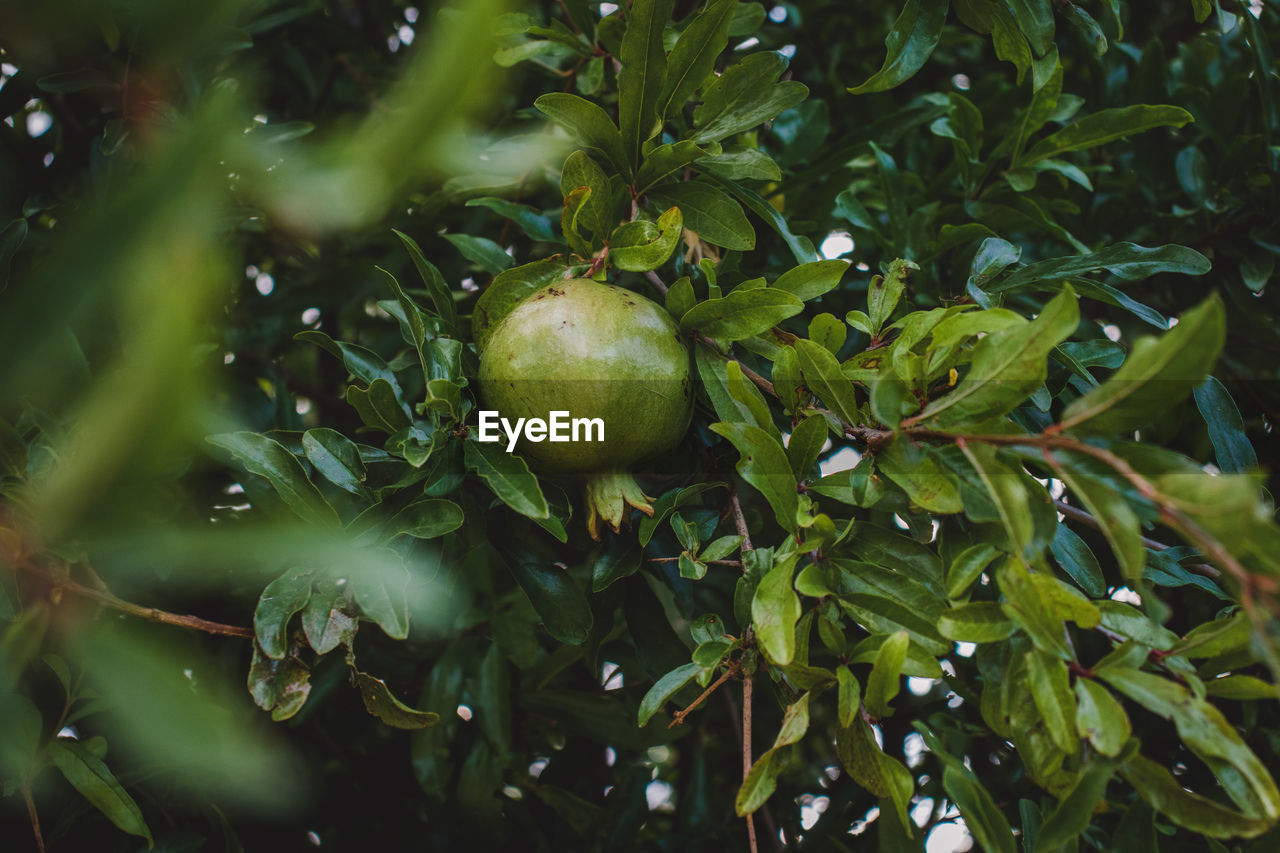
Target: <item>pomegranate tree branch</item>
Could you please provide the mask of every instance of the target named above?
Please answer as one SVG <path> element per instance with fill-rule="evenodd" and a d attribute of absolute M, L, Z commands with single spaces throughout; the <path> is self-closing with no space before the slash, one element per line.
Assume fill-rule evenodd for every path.
<path fill-rule="evenodd" d="M 741 666 L 737 661 L 733 661 L 719 677 L 713 682 L 691 703 L 684 709 L 675 712 L 672 722 L 668 725 L 669 729 L 683 724 L 688 715 L 702 703 L 732 676 L 741 670 Z"/>

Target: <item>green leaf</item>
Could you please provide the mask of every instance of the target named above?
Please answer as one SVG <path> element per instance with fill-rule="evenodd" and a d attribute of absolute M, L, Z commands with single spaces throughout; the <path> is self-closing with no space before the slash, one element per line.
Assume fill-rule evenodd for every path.
<path fill-rule="evenodd" d="M 424 498 L 409 504 L 395 514 L 389 522 L 384 533 L 388 538 L 401 535 L 406 535 L 419 539 L 430 539 L 439 537 L 460 528 L 465 518 L 461 507 L 449 500 L 434 498 Z"/>
<path fill-rule="evenodd" d="M 24 242 L 29 232 L 27 220 L 19 218 L 11 221 L 0 232 L 0 292 L 7 286 L 12 260 Z"/>
<path fill-rule="evenodd" d="M 1032 146 L 1023 160 L 1024 165 L 1049 157 L 1055 157 L 1063 153 L 1093 148 L 1126 136 L 1165 126 L 1180 127 L 1193 120 L 1192 114 L 1181 108 L 1167 105 L 1137 105 L 1106 109 L 1076 121 Z"/>
<path fill-rule="evenodd" d="M 966 604 L 944 612 L 938 621 L 937 627 L 940 634 L 948 639 L 960 642 L 982 643 L 999 642 L 1016 634 L 1017 627 L 1004 612 L 999 603 L 983 601 Z"/>
<path fill-rule="evenodd" d="M 847 89 L 852 95 L 885 91 L 900 85 L 921 69 L 939 42 L 948 11 L 948 0 L 908 0 L 885 40 L 887 54 L 881 69 L 860 85 Z"/>
<path fill-rule="evenodd" d="M 507 270 L 497 275 L 477 301 L 472 318 L 473 333 L 478 349 L 482 351 L 493 331 L 505 317 L 529 296 L 541 289 L 562 279 L 568 267 L 558 254 L 535 262 Z"/>
<path fill-rule="evenodd" d="M 599 592 L 607 588 L 615 582 L 631 575 L 640 569 L 642 561 L 641 547 L 629 536 L 614 535 L 609 537 L 602 551 L 593 565 L 592 574 L 592 592 Z"/>
<path fill-rule="evenodd" d="M 1000 238 L 990 237 L 983 240 L 971 263 L 967 286 L 968 292 L 981 304 L 985 306 L 989 300 L 985 291 L 986 284 L 1009 266 L 1017 262 L 1021 255 L 1021 248 Z"/>
<path fill-rule="evenodd" d="M 1128 741 L 1132 732 L 1129 719 L 1122 706 L 1103 685 L 1086 678 L 1077 678 L 1074 685 L 1077 700 L 1076 729 L 1080 737 L 1086 738 L 1102 755 L 1117 757 Z"/>
<path fill-rule="evenodd" d="M 456 309 L 448 286 L 438 269 L 427 260 L 418 244 L 405 233 L 392 229 L 403 245 L 425 285 L 436 311 L 449 327 L 456 325 Z"/>
<path fill-rule="evenodd" d="M 735 196 L 754 213 L 768 224 L 786 243 L 797 263 L 803 264 L 821 259 L 810 239 L 792 232 L 786 218 L 772 205 L 757 193 L 734 181 L 726 180 L 714 174 L 709 176 Z"/>
<path fill-rule="evenodd" d="M 1275 700 L 1280 699 L 1280 689 L 1275 685 L 1249 675 L 1235 674 L 1209 680 L 1205 685 L 1207 695 L 1238 701 Z"/>
<path fill-rule="evenodd" d="M 402 566 L 375 563 L 359 567 L 350 577 L 349 582 L 353 597 L 363 616 L 379 625 L 391 639 L 404 640 L 409 634 L 409 613 L 406 592 L 409 580 L 409 572 Z"/>
<path fill-rule="evenodd" d="M 846 378 L 837 359 L 824 347 L 811 341 L 800 339 L 795 342 L 796 355 L 806 384 L 845 424 L 857 424 L 861 422 L 852 383 Z"/>
<path fill-rule="evenodd" d="M 1026 652 L 1026 663 L 1033 700 L 1040 712 L 1049 737 L 1060 749 L 1069 754 L 1074 754 L 1078 748 L 1078 740 L 1076 730 L 1076 710 L 1075 697 L 1071 689 L 1069 672 L 1065 662 L 1036 649 Z"/>
<path fill-rule="evenodd" d="M 417 710 L 405 704 L 391 692 L 384 680 L 364 673 L 352 667 L 353 680 L 360 691 L 363 702 L 368 712 L 386 724 L 395 728 L 410 730 L 420 729 L 435 725 L 441 718 L 434 712 Z"/>
<path fill-rule="evenodd" d="M 678 206 L 684 218 L 684 227 L 695 232 L 704 240 L 727 249 L 744 251 L 755 248 L 755 233 L 740 204 L 718 187 L 701 181 L 692 181 L 666 185 L 649 192 L 648 198 L 659 206 Z"/>
<path fill-rule="evenodd" d="M 823 347 L 834 355 L 838 353 L 847 339 L 848 326 L 830 313 L 822 313 L 813 318 L 809 325 L 809 338 Z"/>
<path fill-rule="evenodd" d="M 77 742 L 59 738 L 52 741 L 47 749 L 49 757 L 68 782 L 94 806 L 124 832 L 145 838 L 150 846 L 154 845 L 152 834 L 138 805 L 120 784 L 109 768 L 86 748 Z"/>
<path fill-rule="evenodd" d="M 267 585 L 260 597 L 255 609 L 254 618 L 255 635 L 259 645 L 267 656 L 275 660 L 283 659 L 288 650 L 288 625 L 294 615 L 303 610 L 310 598 L 314 570 L 290 569 Z"/>
<path fill-rule="evenodd" d="M 329 580 L 322 580 L 317 582 L 302 613 L 302 625 L 308 643 L 318 655 L 326 654 L 341 645 L 351 646 L 357 629 L 357 621 L 351 611 L 349 602 L 341 587 Z"/>
<path fill-rule="evenodd" d="M 664 121 L 677 114 L 714 70 L 716 59 L 727 45 L 729 23 L 738 7 L 738 0 L 710 0 L 705 8 L 696 15 L 681 34 L 667 59 L 666 77 L 657 100 L 656 110 L 658 118 Z"/>
<path fill-rule="evenodd" d="M 778 563 L 765 575 L 756 588 L 751 604 L 751 619 L 762 651 L 770 662 L 778 666 L 786 666 L 792 662 L 796 651 L 795 628 L 801 614 L 801 603 L 793 587 L 792 581 L 796 560 L 792 558 Z"/>
<path fill-rule="evenodd" d="M 892 800 L 899 822 L 909 832 L 913 831 L 914 825 L 908 814 L 915 786 L 914 775 L 902 763 L 887 755 L 878 745 L 869 724 L 858 716 L 851 726 L 837 729 L 837 751 L 842 765 L 856 783 L 877 797 Z"/>
<path fill-rule="evenodd" d="M 722 178 L 734 181 L 745 180 L 777 181 L 781 179 L 781 171 L 776 162 L 761 150 L 753 148 L 740 151 L 732 151 L 698 161 L 696 167 L 701 172 L 710 172 Z"/>
<path fill-rule="evenodd" d="M 598 152 L 622 174 L 631 174 L 632 168 L 617 126 L 601 106 L 595 103 L 575 95 L 564 93 L 549 93 L 538 97 L 534 102 L 535 107 L 553 121 L 565 128 L 580 145 Z"/>
<path fill-rule="evenodd" d="M 835 289 L 850 265 L 849 261 L 836 259 L 810 262 L 796 266 L 781 275 L 770 287 L 787 292 L 806 302 L 815 299 Z"/>
<path fill-rule="evenodd" d="M 476 471 L 494 493 L 505 503 L 517 512 L 534 519 L 544 519 L 550 516 L 549 507 L 536 478 L 522 458 L 504 451 L 499 445 L 472 441 L 467 441 L 465 445 L 465 462 L 468 469 Z"/>
<path fill-rule="evenodd" d="M 1069 490 L 1079 498 L 1097 521 L 1111 546 L 1126 582 L 1136 586 L 1141 579 L 1146 559 L 1146 550 L 1142 539 L 1139 519 L 1121 493 L 1110 483 L 1099 478 L 1086 458 L 1075 454 L 1060 451 L 1052 454 L 1055 470 Z"/>
<path fill-rule="evenodd" d="M 849 667 L 843 665 L 836 668 L 838 697 L 837 707 L 839 724 L 841 728 L 847 728 L 853 725 L 857 717 L 861 701 L 861 688 L 857 678 Z"/>
<path fill-rule="evenodd" d="M 797 425 L 789 438 L 786 449 L 792 472 L 798 480 L 806 479 L 816 463 L 828 436 L 828 429 L 826 419 L 817 415 L 811 415 Z"/>
<path fill-rule="evenodd" d="M 969 547 L 959 554 L 948 567 L 946 575 L 946 584 L 947 596 L 952 599 L 957 599 L 964 595 L 978 579 L 986 568 L 1000 553 L 992 544 L 977 544 Z"/>
<path fill-rule="evenodd" d="M 577 214 L 575 223 L 579 232 L 584 225 L 594 238 L 591 242 L 591 247 L 602 245 L 610 236 L 618 222 L 620 212 L 608 176 L 585 151 L 578 150 L 571 153 L 564 162 L 561 175 L 561 193 L 567 197 L 577 188 L 585 187 L 590 190 Z"/>
<path fill-rule="evenodd" d="M 796 481 L 785 452 L 779 441 L 759 427 L 750 424 L 718 422 L 710 425 L 710 429 L 728 439 L 741 454 L 735 469 L 744 480 L 763 495 L 773 510 L 778 524 L 786 530 L 795 531 L 798 526 L 796 517 L 799 506 Z"/>
<path fill-rule="evenodd" d="M 694 112 L 695 133 L 693 139 L 699 143 L 717 141 L 752 128 L 799 104 L 808 94 L 807 86 L 795 81 L 776 82 L 787 67 L 787 61 L 777 52 L 766 51 L 749 55 L 740 62 L 730 66 L 705 89 L 702 102 Z"/>
<path fill-rule="evenodd" d="M 1214 448 L 1218 468 L 1225 473 L 1240 473 L 1257 467 L 1258 459 L 1246 433 L 1239 409 L 1223 384 L 1213 376 L 1208 376 L 1193 392 L 1197 408 L 1205 422 Z"/>
<path fill-rule="evenodd" d="M 751 814 L 763 804 L 773 792 L 776 786 L 775 780 L 785 765 L 779 759 L 779 751 L 800 741 L 809 727 L 809 702 L 811 694 L 805 693 L 795 702 L 789 705 L 784 714 L 779 733 L 770 749 L 759 757 L 748 772 L 735 800 L 735 812 L 741 817 Z"/>
<path fill-rule="evenodd" d="M 868 289 L 868 312 L 874 334 L 878 334 L 892 314 L 898 303 L 905 288 L 906 282 L 911 273 L 920 269 L 918 265 L 908 260 L 898 259 L 890 263 L 886 276 L 873 276 Z"/>
<path fill-rule="evenodd" d="M 635 185 L 637 194 L 644 194 L 666 176 L 693 163 L 711 155 L 713 146 L 709 148 L 702 148 L 689 139 L 672 143 L 663 143 L 647 154 L 636 176 Z"/>
<path fill-rule="evenodd" d="M 990 794 L 972 774 L 948 761 L 943 772 L 943 788 L 961 812 L 966 824 L 980 848 L 991 853 L 1017 853 L 1017 845 L 1008 822 Z"/>
<path fill-rule="evenodd" d="M 302 437 L 302 447 L 309 461 L 325 478 L 342 489 L 358 496 L 364 496 L 367 492 L 363 484 L 366 476 L 366 470 L 356 445 L 340 433 L 327 427 L 307 430 Z"/>
<path fill-rule="evenodd" d="M 588 639 L 593 622 L 593 615 L 585 593 L 574 581 L 565 569 L 542 562 L 535 554 L 503 550 L 508 565 L 517 582 L 526 594 L 549 634 L 557 640 L 570 645 L 580 645 Z"/>
<path fill-rule="evenodd" d="M 470 261 L 494 276 L 516 264 L 514 258 L 495 242 L 487 238 L 463 234 L 443 234 L 439 235 L 452 244 Z"/>
<path fill-rule="evenodd" d="M 687 663 L 665 674 L 647 691 L 640 704 L 637 719 L 638 725 L 645 726 L 670 698 L 693 679 L 702 670 L 696 663 Z"/>
<path fill-rule="evenodd" d="M 1271 828 L 1272 821 L 1258 817 L 1249 817 L 1202 796 L 1188 791 L 1163 767 L 1139 755 L 1134 755 L 1120 767 L 1121 774 L 1152 807 L 1178 825 L 1211 838 L 1256 837 Z"/>
<path fill-rule="evenodd" d="M 729 342 L 745 339 L 763 333 L 785 319 L 803 311 L 803 303 L 793 295 L 769 288 L 758 288 L 749 290 L 735 290 L 722 297 L 709 299 L 696 305 L 683 315 L 679 323 L 683 330 L 699 333 L 709 338 Z"/>
<path fill-rule="evenodd" d="M 744 376 L 741 364 L 733 360 L 725 362 L 725 371 L 726 389 L 730 396 L 747 416 L 747 422 L 753 422 L 781 445 L 783 435 L 773 421 L 773 414 L 759 388 Z"/>
<path fill-rule="evenodd" d="M 609 260 L 620 270 L 640 272 L 656 269 L 668 260 L 678 243 L 682 232 L 682 215 L 679 207 L 673 207 L 661 214 L 656 223 L 638 220 L 622 224 L 613 233 L 610 239 Z"/>
<path fill-rule="evenodd" d="M 979 422 L 1005 414 L 1024 401 L 1046 379 L 1048 354 L 1074 332 L 1079 322 L 1078 306 L 1074 292 L 1065 286 L 1063 292 L 1048 303 L 1034 321 L 983 337 L 974 350 L 970 369 L 952 392 L 931 402 L 917 418 L 941 427 L 950 427 Z"/>
<path fill-rule="evenodd" d="M 1034 540 L 1034 519 L 1028 510 L 1030 498 L 1022 479 L 1022 468 L 1006 462 L 999 457 L 997 449 L 993 446 L 963 442 L 959 445 L 964 455 L 978 474 L 987 493 L 996 509 L 1014 552 L 1026 559 L 1033 559 L 1037 551 Z"/>
<path fill-rule="evenodd" d="M 997 584 L 1006 601 L 1000 605 L 1007 616 L 1028 634 L 1036 647 L 1063 660 L 1072 660 L 1072 654 L 1066 643 L 1066 633 L 1062 618 L 1056 613 L 1050 602 L 1046 601 L 1026 566 L 1019 559 L 1011 558 L 997 568 Z"/>
<path fill-rule="evenodd" d="M 559 243 L 563 242 L 553 229 L 551 219 L 532 207 L 496 197 L 481 197 L 467 200 L 465 207 L 485 207 L 517 224 L 526 236 L 537 242 Z"/>
<path fill-rule="evenodd" d="M 1105 596 L 1107 587 L 1105 579 L 1097 559 L 1084 541 L 1065 524 L 1059 524 L 1056 530 L 1050 546 L 1054 558 L 1081 588 L 1092 598 L 1100 598 Z"/>
<path fill-rule="evenodd" d="M 641 143 L 653 136 L 656 129 L 659 98 L 666 74 L 667 61 L 663 43 L 663 31 L 673 11 L 673 0 L 634 0 L 630 7 L 618 57 L 622 67 L 617 74 L 619 114 L 619 125 L 628 163 L 638 165 Z"/>
<path fill-rule="evenodd" d="M 1218 297 L 1213 296 L 1183 315 L 1178 324 L 1159 338 L 1145 337 L 1139 339 L 1123 365 L 1104 383 L 1071 403 L 1062 414 L 1061 428 L 1093 434 L 1127 434 L 1149 423 L 1186 397 L 1209 373 L 1225 340 L 1225 311 Z"/>
<path fill-rule="evenodd" d="M 398 398 L 397 389 L 385 379 L 379 378 L 373 381 L 366 390 L 353 385 L 347 387 L 346 399 L 356 410 L 366 425 L 393 435 L 410 426 L 410 419 Z"/>
<path fill-rule="evenodd" d="M 1094 810 L 1104 798 L 1106 786 L 1117 770 L 1118 762 L 1112 760 L 1095 758 L 1085 765 L 1071 790 L 1062 797 L 1058 806 L 1043 823 L 1037 836 L 1034 849 L 1035 853 L 1053 853 L 1074 844 L 1076 840 L 1092 823 Z"/>
<path fill-rule="evenodd" d="M 889 706 L 900 690 L 902 669 L 906 656 L 910 638 L 906 631 L 898 631 L 886 638 L 877 653 L 874 664 L 867 683 L 864 699 L 868 711 L 872 717 L 879 719 L 891 716 L 893 711 Z"/>
<path fill-rule="evenodd" d="M 337 514 L 307 475 L 300 462 L 284 446 L 270 438 L 253 432 L 242 431 L 211 436 L 205 440 L 231 452 L 248 472 L 264 477 L 280 497 L 297 515 L 305 520 L 324 527 L 335 528 L 341 525 Z"/>
<path fill-rule="evenodd" d="M 1131 243 L 1117 243 L 1097 252 L 1044 260 L 1023 267 L 995 286 L 987 288 L 990 292 L 1014 291 L 1039 282 L 1054 282 L 1104 270 L 1126 281 L 1139 281 L 1161 273 L 1176 273 L 1190 275 L 1203 275 L 1211 269 L 1208 259 L 1198 252 L 1183 246 L 1172 244 L 1149 248 Z"/>
<path fill-rule="evenodd" d="M 913 445 L 910 438 L 900 435 L 888 446 L 876 455 L 878 469 L 904 491 L 912 503 L 928 511 L 941 514 L 952 514 L 961 512 L 964 508 L 956 479 L 941 468 L 933 457 L 923 449 Z"/>
<path fill-rule="evenodd" d="M 1019 28 L 1028 38 L 1033 48 L 1038 55 L 1044 54 L 1052 49 L 1055 26 L 1051 0 L 1008 0 L 1013 12 Z"/>

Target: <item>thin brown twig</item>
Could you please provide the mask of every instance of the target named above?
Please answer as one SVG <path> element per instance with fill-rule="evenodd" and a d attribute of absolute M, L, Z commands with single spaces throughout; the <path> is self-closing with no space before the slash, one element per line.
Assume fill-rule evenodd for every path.
<path fill-rule="evenodd" d="M 731 507 L 736 529 L 739 535 L 743 537 L 742 548 L 743 553 L 754 550 L 741 505 L 737 493 L 736 488 L 731 488 L 730 495 Z"/>
<path fill-rule="evenodd" d="M 88 599 L 144 620 L 201 631 L 209 634 L 250 639 L 254 636 L 251 629 L 208 620 L 196 616 L 177 614 L 155 608 L 138 605 L 120 598 L 107 590 L 101 590 L 81 584 L 68 578 L 56 578 L 40 568 L 27 562 L 18 562 L 19 568 L 34 574 L 38 574 L 50 581 L 54 588 Z"/>
<path fill-rule="evenodd" d="M 24 781 L 22 785 L 22 792 L 36 844 L 36 847 L 39 853 L 45 853 L 46 848 L 37 811 L 33 798 L 29 782 Z"/>
<path fill-rule="evenodd" d="M 1086 511 L 1060 500 L 1055 499 L 1054 504 L 1058 511 L 1067 517 L 1087 525 L 1099 531 L 1103 531 L 1103 526 L 1096 518 Z M 1185 568 L 1211 578 L 1221 577 L 1221 571 L 1214 566 L 1204 563 L 1188 565 Z M 1145 546 L 1153 550 L 1166 550 L 1174 546 L 1143 536 L 1139 538 Z"/>
<path fill-rule="evenodd" d="M 670 729 L 683 724 L 688 715 L 694 710 L 730 678 L 742 669 L 739 661 L 733 661 L 728 666 L 725 671 L 700 694 L 695 700 L 682 710 L 676 711 L 671 722 L 667 727 Z"/>

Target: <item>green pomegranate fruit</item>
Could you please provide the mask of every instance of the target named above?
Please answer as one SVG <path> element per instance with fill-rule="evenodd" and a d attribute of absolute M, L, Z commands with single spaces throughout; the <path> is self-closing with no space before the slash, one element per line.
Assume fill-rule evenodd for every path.
<path fill-rule="evenodd" d="M 562 412 L 560 435 L 571 440 L 553 441 L 551 434 L 538 441 L 522 433 L 515 448 L 536 471 L 547 474 L 578 474 L 587 476 L 588 528 L 598 538 L 602 521 L 619 530 L 627 503 L 652 515 L 652 508 L 628 471 L 674 447 L 686 432 L 693 409 L 690 348 L 667 311 L 632 291 L 586 279 L 569 279 L 540 290 L 521 303 L 493 329 L 481 357 L 479 381 L 483 403 L 511 425 L 521 418 L 551 422 L 553 412 Z"/>

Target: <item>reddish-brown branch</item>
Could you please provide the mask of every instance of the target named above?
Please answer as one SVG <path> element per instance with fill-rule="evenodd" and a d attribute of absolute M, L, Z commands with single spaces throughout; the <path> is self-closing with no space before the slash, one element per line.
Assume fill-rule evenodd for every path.
<path fill-rule="evenodd" d="M 713 682 L 691 703 L 685 708 L 676 712 L 673 716 L 672 722 L 668 725 L 669 729 L 683 724 L 688 715 L 701 704 L 732 676 L 741 671 L 741 666 L 737 661 L 733 661 L 719 677 Z"/>
<path fill-rule="evenodd" d="M 22 788 L 22 792 L 35 840 L 37 850 L 41 853 L 45 853 L 45 845 L 38 815 L 31 791 L 30 784 L 24 781 Z"/>
<path fill-rule="evenodd" d="M 59 578 L 28 562 L 19 562 L 18 566 L 25 571 L 42 576 L 55 588 L 93 601 L 144 620 L 196 630 L 213 635 L 228 636 L 250 639 L 254 636 L 251 629 L 217 622 L 190 615 L 177 614 L 155 608 L 138 605 L 120 598 L 109 591 L 84 585 L 68 578 Z"/>

